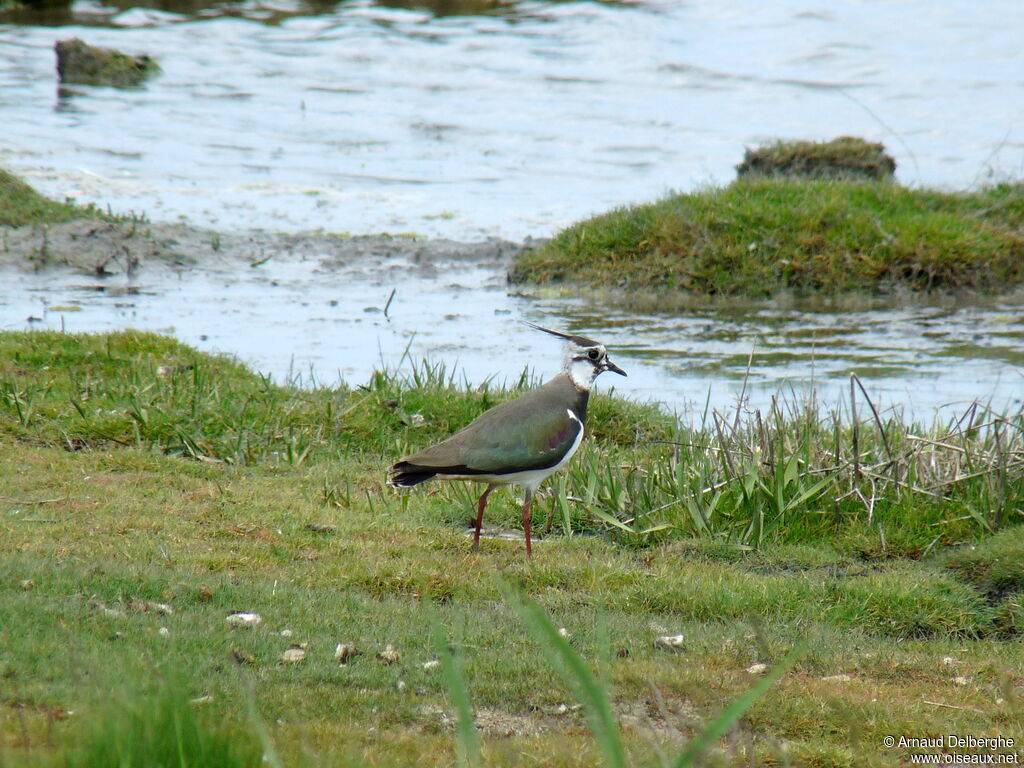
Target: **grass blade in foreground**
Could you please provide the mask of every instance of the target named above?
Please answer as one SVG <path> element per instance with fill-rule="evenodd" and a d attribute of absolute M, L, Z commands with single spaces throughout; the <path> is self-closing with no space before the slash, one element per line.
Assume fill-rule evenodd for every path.
<path fill-rule="evenodd" d="M 793 650 L 762 679 L 742 696 L 736 699 L 699 735 L 692 739 L 687 747 L 672 764 L 670 768 L 688 768 L 727 732 L 772 685 L 775 681 L 789 670 L 806 649 L 805 643 Z"/>
<path fill-rule="evenodd" d="M 467 768 L 477 768 L 482 762 L 480 742 L 474 719 L 474 715 L 467 684 L 458 660 L 447 642 L 436 615 L 432 615 L 431 621 L 434 638 L 449 694 L 457 715 L 458 765 Z"/>
<path fill-rule="evenodd" d="M 161 689 L 114 694 L 114 702 L 107 708 L 99 708 L 93 715 L 94 725 L 87 724 L 63 759 L 52 763 L 67 768 L 95 768 L 143 766 L 150 768 L 258 768 L 269 763 L 262 755 L 253 734 L 226 726 L 217 726 L 199 716 L 180 685 L 166 684 Z M 6 750 L 0 753 L 0 765 L 6 765 Z M 270 768 L 282 768 L 280 762 L 269 761 Z"/>
<path fill-rule="evenodd" d="M 272 768 L 285 768 L 275 748 L 270 734 L 265 722 L 259 713 L 256 702 L 255 684 L 250 679 L 247 683 L 246 692 L 246 705 L 250 723 L 258 738 L 263 751 L 262 762 Z"/>
<path fill-rule="evenodd" d="M 608 765 L 612 768 L 626 768 L 626 758 L 611 703 L 605 691 L 589 670 L 581 657 L 558 632 L 548 616 L 538 605 L 503 580 L 498 579 L 498 586 L 504 597 L 520 617 L 531 635 L 541 648 L 550 663 L 562 677 L 583 706 L 587 716 L 588 724 L 598 743 Z"/>

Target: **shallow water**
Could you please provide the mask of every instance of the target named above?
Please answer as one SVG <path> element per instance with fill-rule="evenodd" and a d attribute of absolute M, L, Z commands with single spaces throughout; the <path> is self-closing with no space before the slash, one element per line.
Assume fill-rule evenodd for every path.
<path fill-rule="evenodd" d="M 995 178 L 1024 176 L 1023 5 L 1017 2 L 862 3 L 757 2 L 515 3 L 466 2 L 487 13 L 463 14 L 459 0 L 432 0 L 424 8 L 392 3 L 253 0 L 201 9 L 195 0 L 146 0 L 154 9 L 117 0 L 117 8 L 83 1 L 64 19 L 1 18 L 0 51 L 0 161 L 49 194 L 224 230 L 406 232 L 460 238 L 544 236 L 594 211 L 731 179 L 744 147 L 769 138 L 828 138 L 846 133 L 886 142 L 903 183 L 960 188 Z M 174 276 L 143 273 L 128 294 L 73 275 L 0 275 L 0 328 L 39 326 L 84 330 L 136 327 L 165 330 L 200 348 L 228 352 L 281 379 L 311 370 L 324 382 L 366 380 L 375 365 L 397 366 L 404 351 L 457 365 L 472 382 L 494 375 L 514 379 L 526 364 L 543 376 L 557 367 L 558 347 L 517 321 L 525 319 L 591 334 L 606 342 L 631 376 L 601 384 L 689 411 L 730 407 L 743 392 L 758 407 L 779 390 L 798 394 L 813 384 L 826 407 L 836 407 L 856 370 L 876 400 L 928 420 L 941 405 L 990 398 L 997 407 L 1020 402 L 1024 311 L 1018 303 L 822 312 L 734 307 L 671 313 L 637 313 L 553 294 L 508 292 L 502 265 L 442 264 L 430 275 L 401 261 L 340 269 L 317 261 L 273 260 L 256 270 L 201 270 Z M 157 57 L 165 72 L 142 90 L 81 87 L 61 94 L 55 84 L 53 42 L 70 37 Z M 393 288 L 396 294 L 386 318 L 381 310 Z"/>
<path fill-rule="evenodd" d="M 441 362 L 475 385 L 491 376 L 511 384 L 526 366 L 543 378 L 559 369 L 560 343 L 521 324 L 520 319 L 593 336 L 607 344 L 614 360 L 630 374 L 625 380 L 610 374 L 599 378 L 599 386 L 642 401 L 655 401 L 696 420 L 706 406 L 727 412 L 742 398 L 748 407 L 764 409 L 776 394 L 792 405 L 814 390 L 823 411 L 848 409 L 849 373 L 858 373 L 879 409 L 895 406 L 907 417 L 923 422 L 953 418 L 977 398 L 1002 411 L 1021 408 L 1024 389 L 1024 301 L 991 301 L 979 306 L 911 306 L 855 312 L 813 312 L 752 306 L 643 314 L 601 305 L 591 300 L 508 290 L 502 263 L 473 264 L 460 260 L 424 266 L 397 255 L 384 260 L 340 263 L 324 259 L 273 259 L 256 268 L 241 266 L 176 273 L 151 271 L 132 281 L 116 276 L 101 285 L 79 275 L 48 273 L 9 275 L 13 290 L 0 292 L 0 328 L 40 327 L 78 331 L 132 327 L 163 331 L 203 350 L 231 353 L 278 380 L 365 383 L 374 368 L 408 366 L 408 359 Z"/>
<path fill-rule="evenodd" d="M 898 177 L 905 183 L 963 188 L 992 176 L 1024 174 L 1023 5 L 1015 0 L 985 2 L 884 3 L 739 0 L 735 2 L 511 2 L 485 14 L 437 16 L 425 8 L 392 8 L 361 1 L 323 4 L 286 0 L 253 0 L 200 11 L 189 0 L 165 0 L 149 10 L 118 0 L 120 8 L 79 1 L 66 26 L 0 24 L 0 160 L 49 193 L 146 213 L 155 221 L 188 217 L 194 224 L 276 231 L 405 232 L 457 238 L 544 236 L 588 214 L 731 178 L 745 146 L 767 138 L 829 138 L 847 133 L 883 141 L 899 162 Z M 154 55 L 165 72 L 141 90 L 76 87 L 74 96 L 57 95 L 53 41 L 75 36 L 94 44 Z M 436 0 L 433 7 L 458 11 L 459 3 Z"/>

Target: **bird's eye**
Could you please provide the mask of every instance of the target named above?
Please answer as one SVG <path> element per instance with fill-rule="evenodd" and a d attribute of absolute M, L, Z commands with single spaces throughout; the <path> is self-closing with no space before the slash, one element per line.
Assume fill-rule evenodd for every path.
<path fill-rule="evenodd" d="M 588 358 L 592 361 L 596 361 L 599 356 L 598 350 L 594 349 L 590 349 L 588 352 Z"/>

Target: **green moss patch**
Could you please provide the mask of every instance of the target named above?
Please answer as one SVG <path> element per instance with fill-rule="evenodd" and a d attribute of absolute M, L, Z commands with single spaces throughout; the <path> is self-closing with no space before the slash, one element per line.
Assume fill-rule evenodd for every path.
<path fill-rule="evenodd" d="M 115 50 L 87 45 L 81 39 L 59 40 L 55 45 L 58 75 L 61 82 L 79 84 L 108 86 L 122 88 L 139 86 L 149 78 L 160 71 L 159 65 L 148 55 L 128 55 Z"/>
<path fill-rule="evenodd" d="M 779 141 L 746 150 L 741 164 L 737 166 L 737 176 L 780 176 L 822 179 L 852 179 L 887 180 L 892 178 L 896 167 L 894 159 L 885 153 L 883 144 L 870 142 L 854 137 L 841 137 L 827 142 L 797 141 Z"/>
<path fill-rule="evenodd" d="M 1019 625 L 1021 613 L 1020 602 L 1021 595 L 1024 591 L 1024 529 L 1013 527 L 995 534 L 982 542 L 961 547 L 944 555 L 942 561 L 944 568 L 983 592 L 996 605 L 1006 602 L 1005 611 L 1007 616 Z M 1013 600 L 1017 600 L 1015 608 L 1012 604 Z"/>
<path fill-rule="evenodd" d="M 841 580 L 834 587 L 834 603 L 829 609 L 829 618 L 837 624 L 900 637 L 917 637 L 938 634 L 964 634 L 978 636 L 986 635 L 991 629 L 990 612 L 982 597 L 970 587 L 950 577 L 925 568 L 900 566 L 864 577 Z"/>
<path fill-rule="evenodd" d="M 912 291 L 955 290 L 1002 291 L 1024 280 L 1024 184 L 1000 185 L 972 193 L 957 194 L 907 188 L 887 183 L 750 179 L 724 187 L 671 196 L 657 202 L 618 209 L 571 226 L 540 247 L 524 253 L 509 273 L 512 281 L 544 283 L 568 280 L 601 289 L 635 289 L 684 294 L 766 297 L 782 291 L 801 293 L 877 292 L 900 288 Z"/>

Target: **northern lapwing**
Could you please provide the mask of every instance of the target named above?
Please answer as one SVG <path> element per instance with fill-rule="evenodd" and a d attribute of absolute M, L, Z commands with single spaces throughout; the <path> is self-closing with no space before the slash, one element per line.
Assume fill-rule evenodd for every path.
<path fill-rule="evenodd" d="M 527 556 L 532 554 L 530 525 L 532 499 L 539 485 L 550 475 L 563 467 L 577 450 L 583 438 L 590 389 L 597 376 L 608 370 L 626 376 L 625 372 L 610 360 L 603 344 L 585 337 L 557 332 L 527 322 L 531 327 L 563 339 L 566 343 L 562 371 L 547 383 L 512 400 L 499 404 L 444 441 L 403 459 L 391 467 L 389 483 L 396 487 L 414 486 L 435 477 L 487 483 L 477 505 L 473 549 L 478 550 L 484 511 L 490 494 L 495 488 L 513 484 L 520 486 L 525 492 L 522 514 Z"/>

